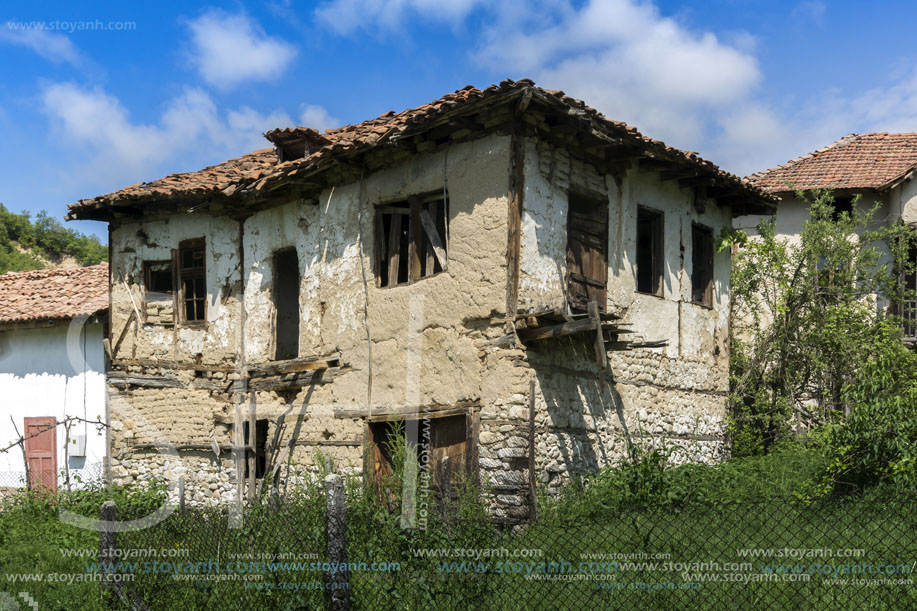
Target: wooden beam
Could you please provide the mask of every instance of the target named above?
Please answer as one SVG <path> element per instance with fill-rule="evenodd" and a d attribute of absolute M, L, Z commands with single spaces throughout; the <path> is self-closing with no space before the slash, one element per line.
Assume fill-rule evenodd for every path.
<path fill-rule="evenodd" d="M 607 358 L 603 333 L 602 324 L 599 315 L 599 309 L 596 301 L 592 300 L 587 304 L 587 308 L 590 320 L 595 326 L 596 331 L 595 344 L 595 348 L 597 363 L 600 388 L 604 391 L 605 383 L 604 379 L 607 368 Z"/>
<path fill-rule="evenodd" d="M 325 356 L 316 356 L 275 362 L 263 365 L 248 367 L 250 377 L 258 377 L 271 376 L 320 369 L 326 369 L 338 366 L 340 355 L 336 354 Z"/>
<path fill-rule="evenodd" d="M 118 372 L 109 372 L 108 377 L 109 384 L 117 388 L 126 388 L 130 386 L 134 386 L 148 388 L 178 388 L 185 387 L 185 384 L 176 379 L 167 377 L 146 375 L 130 374 Z"/>
<path fill-rule="evenodd" d="M 434 253 L 443 271 L 447 271 L 447 262 L 446 253 L 434 222 L 426 210 L 421 210 L 420 215 L 420 220 L 432 247 Z"/>
<path fill-rule="evenodd" d="M 693 176 L 693 177 L 680 178 L 678 182 L 680 187 L 687 188 L 702 186 L 714 186 L 716 182 L 714 177 Z"/>
<path fill-rule="evenodd" d="M 371 411 L 365 408 L 353 409 L 339 409 L 334 411 L 334 417 L 338 419 L 370 418 L 374 421 L 378 418 L 384 420 L 398 420 L 408 418 L 443 417 L 460 414 L 471 409 L 481 407 L 478 401 L 464 401 L 455 404 L 447 405 L 428 405 L 416 407 L 375 408 Z"/>
<path fill-rule="evenodd" d="M 595 322 L 591 319 L 587 317 L 585 318 L 578 318 L 573 321 L 559 324 L 531 329 L 519 329 L 517 332 L 521 341 L 525 342 L 560 337 L 577 333 L 588 331 L 595 329 Z"/>
<path fill-rule="evenodd" d="M 506 308 L 505 312 L 507 331 L 512 332 L 514 325 L 514 318 L 517 308 L 520 267 L 524 180 L 524 141 L 518 133 L 513 133 L 511 140 L 509 187 L 510 191 L 510 199 L 508 207 L 508 227 L 506 260 L 507 266 Z"/>

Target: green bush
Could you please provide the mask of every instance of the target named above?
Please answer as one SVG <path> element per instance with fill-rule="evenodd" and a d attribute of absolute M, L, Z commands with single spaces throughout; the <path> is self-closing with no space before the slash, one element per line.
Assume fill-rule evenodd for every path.
<path fill-rule="evenodd" d="M 41 258 L 56 262 L 67 256 L 73 257 L 82 265 L 93 265 L 107 260 L 107 247 L 94 236 L 88 236 L 63 226 L 60 221 L 51 217 L 44 211 L 39 212 L 33 221 L 28 211 L 17 214 L 10 212 L 0 203 L 0 273 L 44 268 Z M 16 248 L 16 243 L 22 250 Z"/>

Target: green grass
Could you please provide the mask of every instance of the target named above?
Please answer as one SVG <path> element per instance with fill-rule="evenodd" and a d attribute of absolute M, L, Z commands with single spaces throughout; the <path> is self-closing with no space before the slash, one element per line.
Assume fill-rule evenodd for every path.
<path fill-rule="evenodd" d="M 911 575 L 845 575 L 845 565 L 904 565 L 910 570 L 917 555 L 917 516 L 912 509 L 916 497 L 887 497 L 878 491 L 867 497 L 809 499 L 805 493 L 824 474 L 824 455 L 817 449 L 787 446 L 767 456 L 734 460 L 714 467 L 692 466 L 668 468 L 658 455 L 645 455 L 637 464 L 607 469 L 585 481 L 573 482 L 559 499 L 541 505 L 539 522 L 524 528 L 501 528 L 485 519 L 471 489 L 465 490 L 460 515 L 431 512 L 426 530 L 401 531 L 398 513 L 383 510 L 353 481 L 348 494 L 348 561 L 365 564 L 350 573 L 350 594 L 354 609 L 720 609 L 724 608 L 875 609 L 917 608 L 917 590 L 913 586 L 833 584 L 830 578 L 902 579 Z M 327 561 L 323 491 L 316 481 L 280 505 L 267 501 L 250 509 L 241 528 L 231 528 L 225 511 L 177 513 L 153 528 L 119 535 L 119 548 L 188 549 L 181 562 L 221 562 L 221 573 L 240 555 L 306 563 L 277 570 L 258 570 L 260 591 L 244 581 L 182 580 L 171 574 L 139 570 L 129 589 L 153 609 L 317 609 L 325 606 L 326 593 L 308 585 L 325 581 L 323 567 L 310 563 Z M 97 535 L 57 523 L 53 506 L 29 501 L 0 513 L 1 572 L 86 572 L 82 562 L 61 557 L 60 548 L 98 548 Z M 105 608 L 96 584 L 58 585 L 38 590 L 40 609 Z M 862 558 L 758 558 L 741 556 L 739 549 L 863 549 Z M 506 549 L 509 555 L 474 558 L 421 556 L 417 550 Z M 762 581 L 779 565 L 788 570 L 838 571 L 837 575 L 811 574 L 808 581 Z M 96 511 L 103 496 L 98 491 L 66 501 L 88 515 Z M 121 490 L 121 503 L 138 513 L 150 503 L 150 495 L 133 497 Z M 716 575 L 742 574 L 747 582 L 713 581 L 684 573 Z M 372 563 L 400 562 L 399 571 L 372 571 Z M 666 562 L 708 564 L 679 567 L 662 565 Z M 630 559 L 595 554 L 631 554 Z M 513 550 L 539 550 L 516 556 Z M 730 567 L 724 565 L 745 562 L 752 566 Z M 626 562 L 657 563 L 627 567 Z"/>

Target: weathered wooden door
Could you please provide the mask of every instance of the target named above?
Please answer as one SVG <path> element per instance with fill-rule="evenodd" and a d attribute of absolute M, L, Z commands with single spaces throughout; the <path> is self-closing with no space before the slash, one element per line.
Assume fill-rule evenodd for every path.
<path fill-rule="evenodd" d="M 569 194 L 567 249 L 567 299 L 572 310 L 585 311 L 590 301 L 596 301 L 601 311 L 605 311 L 608 265 L 607 249 L 608 241 L 608 208 L 607 201 L 583 197 L 574 193 Z"/>
<path fill-rule="evenodd" d="M 448 493 L 457 482 L 459 475 L 465 471 L 467 452 L 467 418 L 462 415 L 430 419 L 430 457 L 431 479 L 433 487 L 443 493 Z"/>
<path fill-rule="evenodd" d="M 53 492 L 57 491 L 57 456 L 56 433 L 56 419 L 52 417 L 25 417 L 24 421 L 26 458 L 28 465 L 30 480 L 30 484 L 33 488 L 40 487 Z"/>

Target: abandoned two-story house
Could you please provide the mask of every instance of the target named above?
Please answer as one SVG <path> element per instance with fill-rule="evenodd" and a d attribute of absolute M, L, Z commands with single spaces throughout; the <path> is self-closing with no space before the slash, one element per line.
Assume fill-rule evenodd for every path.
<path fill-rule="evenodd" d="M 588 472 L 627 456 L 627 443 L 679 445 L 678 460 L 713 462 L 723 456 L 728 366 L 730 252 L 715 249 L 715 238 L 736 214 L 770 213 L 772 197 L 696 155 L 663 145 L 559 92 L 542 90 L 526 79 L 478 90 L 470 86 L 420 107 L 321 133 L 306 128 L 278 129 L 265 134 L 273 146 L 199 171 L 173 175 L 71 205 L 70 218 L 108 221 L 111 252 L 111 474 L 123 484 L 176 470 L 174 448 L 194 502 L 224 501 L 256 488 L 263 477 L 287 478 L 310 468 L 322 453 L 335 464 L 373 475 L 391 469 L 388 440 L 413 429 L 435 485 L 460 470 L 477 477 L 493 496 L 497 517 L 522 518 L 537 483 L 553 488 L 572 474 Z"/>
<path fill-rule="evenodd" d="M 792 242 L 798 239 L 809 216 L 809 201 L 798 197 L 796 192 L 831 189 L 834 196 L 834 205 L 839 212 L 852 210 L 855 202 L 861 213 L 879 206 L 871 220 L 873 227 L 901 222 L 917 227 L 917 133 L 867 133 L 849 135 L 823 148 L 770 169 L 749 176 L 748 181 L 779 199 L 774 221 L 776 236 Z M 909 301 L 899 309 L 905 320 L 904 336 L 909 343 L 917 342 L 917 302 Z M 738 216 L 734 221 L 736 227 L 754 236 L 761 215 Z M 908 290 L 917 290 L 917 277 L 912 273 L 902 279 Z M 882 264 L 893 264 L 890 250 L 884 249 Z M 909 255 L 912 263 L 917 261 L 917 249 L 912 248 Z M 883 299 L 879 305 L 888 305 Z"/>

